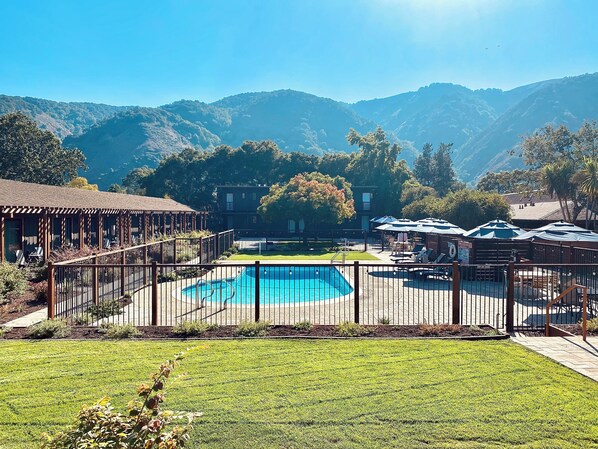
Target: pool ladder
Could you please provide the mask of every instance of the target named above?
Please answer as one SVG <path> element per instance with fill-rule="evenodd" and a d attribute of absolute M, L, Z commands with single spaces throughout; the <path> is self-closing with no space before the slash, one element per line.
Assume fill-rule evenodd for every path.
<path fill-rule="evenodd" d="M 200 302 L 199 299 L 199 284 L 205 281 L 198 280 L 196 284 L 196 302 L 200 304 L 196 309 L 204 308 L 206 301 L 210 298 L 215 294 L 216 290 L 211 282 L 207 282 L 210 286 L 210 293 L 202 297 Z M 220 288 L 221 292 L 220 295 L 221 301 L 223 296 L 222 293 L 222 283 L 224 283 L 230 287 L 231 293 L 227 298 L 222 301 L 222 309 L 226 309 L 227 303 L 230 300 L 236 295 L 236 291 L 234 287 L 230 282 L 226 280 L 222 280 Z"/>

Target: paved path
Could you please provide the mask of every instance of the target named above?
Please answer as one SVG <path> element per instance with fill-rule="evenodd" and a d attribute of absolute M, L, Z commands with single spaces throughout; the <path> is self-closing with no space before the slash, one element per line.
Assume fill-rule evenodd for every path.
<path fill-rule="evenodd" d="M 598 382 L 598 337 L 588 337 L 585 343 L 581 337 L 529 337 L 517 335 L 512 340 L 536 352 L 552 359 L 561 364 Z"/>
<path fill-rule="evenodd" d="M 29 314 L 13 320 L 2 325 L 2 327 L 8 327 L 12 328 L 19 327 L 27 327 L 34 324 L 47 319 L 47 308 L 43 308 Z"/>

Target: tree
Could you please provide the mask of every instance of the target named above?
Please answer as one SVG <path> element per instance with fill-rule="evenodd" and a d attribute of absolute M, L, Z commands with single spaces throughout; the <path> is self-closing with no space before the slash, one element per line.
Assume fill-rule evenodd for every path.
<path fill-rule="evenodd" d="M 110 185 L 107 191 L 113 193 L 127 193 L 127 190 L 119 185 L 115 183 Z"/>
<path fill-rule="evenodd" d="M 414 162 L 414 168 L 413 172 L 415 177 L 421 185 L 430 187 L 433 183 L 435 174 L 434 175 L 433 158 L 433 145 L 427 142 L 423 147 L 422 151 L 416 158 Z"/>
<path fill-rule="evenodd" d="M 574 222 L 583 206 L 577 201 L 574 201 L 571 207 L 570 202 L 576 199 L 577 187 L 574 181 L 575 167 L 571 161 L 567 160 L 566 161 L 551 163 L 544 166 L 542 172 L 543 177 L 542 179 L 545 186 L 546 190 L 552 197 L 557 196 L 564 219 L 569 222 Z"/>
<path fill-rule="evenodd" d="M 594 229 L 596 228 L 596 214 L 595 210 L 598 202 L 598 159 L 594 158 L 584 158 L 584 166 L 579 175 L 579 183 L 581 191 L 588 197 L 588 212 L 586 215 L 586 228 L 588 228 L 591 221 Z"/>
<path fill-rule="evenodd" d="M 67 187 L 81 189 L 85 190 L 98 191 L 98 185 L 96 184 L 89 184 L 88 180 L 84 177 L 74 177 L 70 182 L 66 184 Z"/>
<path fill-rule="evenodd" d="M 402 212 L 404 217 L 413 220 L 418 220 L 430 217 L 441 217 L 442 215 L 443 200 L 433 196 L 427 196 L 414 201 L 404 207 Z"/>
<path fill-rule="evenodd" d="M 146 166 L 134 169 L 125 176 L 122 181 L 122 188 L 126 193 L 138 195 L 146 195 L 146 189 L 144 184 L 147 178 L 154 173 L 154 170 Z"/>
<path fill-rule="evenodd" d="M 519 170 L 495 172 L 488 172 L 480 178 L 476 186 L 478 190 L 503 194 L 512 193 L 530 194 L 535 191 L 541 188 L 541 178 L 535 170 L 530 169 L 528 170 Z"/>
<path fill-rule="evenodd" d="M 359 151 L 353 154 L 347 169 L 347 177 L 352 185 L 377 186 L 375 208 L 371 211 L 375 214 L 399 214 L 401 210 L 400 200 L 403 183 L 412 176 L 404 160 L 397 161 L 401 148 L 396 144 L 391 145 L 382 129 L 378 127 L 376 131 L 361 135 L 351 128 L 346 140 L 351 144 L 359 146 Z"/>
<path fill-rule="evenodd" d="M 338 177 L 333 178 L 317 172 L 295 175 L 287 184 L 276 184 L 271 187 L 269 193 L 261 199 L 261 203 L 257 212 L 267 221 L 289 220 L 304 221 L 306 231 L 315 230 L 315 226 L 321 224 L 339 224 L 355 215 L 355 211 L 350 186 L 344 178 Z"/>
<path fill-rule="evenodd" d="M 495 219 L 510 220 L 511 211 L 510 206 L 506 201 L 503 196 L 495 193 L 483 192 L 475 190 L 466 189 L 451 193 L 442 201 L 440 217 L 467 230 L 471 229 L 481 224 Z"/>
<path fill-rule="evenodd" d="M 59 139 L 50 132 L 39 129 L 35 123 L 22 113 L 18 112 L 0 116 L 0 178 L 51 185 L 63 185 L 76 177 L 79 169 L 86 168 L 84 155 L 80 150 L 63 148 Z"/>
<path fill-rule="evenodd" d="M 404 183 L 400 200 L 403 207 L 429 196 L 433 197 L 437 197 L 436 191 L 431 187 L 421 185 L 417 181 L 413 180 L 409 180 Z"/>

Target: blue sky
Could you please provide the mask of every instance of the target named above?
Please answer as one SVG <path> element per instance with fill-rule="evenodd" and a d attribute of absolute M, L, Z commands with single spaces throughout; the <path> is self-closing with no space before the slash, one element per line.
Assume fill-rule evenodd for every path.
<path fill-rule="evenodd" d="M 240 0 L 144 0 L 60 1 L 0 0 L 0 93 L 70 101 L 86 101 L 154 106 L 183 98 L 211 101 L 241 92 L 290 88 L 349 102 L 401 93 L 435 82 L 454 82 L 473 88 L 492 87 L 507 89 L 535 81 L 598 71 L 598 0 L 410 0 Z"/>

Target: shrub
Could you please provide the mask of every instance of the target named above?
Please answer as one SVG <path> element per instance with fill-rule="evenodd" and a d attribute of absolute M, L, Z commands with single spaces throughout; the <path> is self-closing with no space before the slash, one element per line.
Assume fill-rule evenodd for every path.
<path fill-rule="evenodd" d="M 0 326 L 0 338 L 3 338 L 5 334 L 11 331 L 13 329 L 10 327 Z"/>
<path fill-rule="evenodd" d="M 301 331 L 308 331 L 312 329 L 313 328 L 313 324 L 310 322 L 306 320 L 307 321 L 302 321 L 294 324 L 293 327 L 293 329 Z"/>
<path fill-rule="evenodd" d="M 158 283 L 171 282 L 175 281 L 178 279 L 178 275 L 176 271 L 171 271 L 173 272 L 166 273 L 162 273 L 158 275 Z"/>
<path fill-rule="evenodd" d="M 246 321 L 248 322 L 243 322 L 238 325 L 236 331 L 236 336 L 251 337 L 257 337 L 266 336 L 271 323 L 268 321 L 260 321 L 256 322 L 250 321 Z"/>
<path fill-rule="evenodd" d="M 194 258 L 191 254 L 185 253 L 186 254 L 181 254 L 177 255 L 177 263 L 182 263 L 187 262 L 193 259 Z"/>
<path fill-rule="evenodd" d="M 390 323 L 390 319 L 387 317 L 384 316 L 378 319 L 378 324 L 383 325 L 389 325 Z"/>
<path fill-rule="evenodd" d="M 172 328 L 172 332 L 177 335 L 184 336 L 199 336 L 204 335 L 206 331 L 217 329 L 218 325 L 214 324 L 210 324 L 202 321 L 194 321 L 186 320 L 176 325 Z"/>
<path fill-rule="evenodd" d="M 32 289 L 35 297 L 38 301 L 42 301 L 46 302 L 48 297 L 47 292 L 48 294 L 48 282 L 46 281 L 42 281 L 32 285 Z"/>
<path fill-rule="evenodd" d="M 52 436 L 44 435 L 43 449 L 61 449 L 103 447 L 130 449 L 153 448 L 157 449 L 161 448 L 176 449 L 183 447 L 188 440 L 193 421 L 202 414 L 198 413 L 186 413 L 161 410 L 161 405 L 164 400 L 164 389 L 170 375 L 184 357 L 184 353 L 180 353 L 160 366 L 159 371 L 150 376 L 150 384 L 140 384 L 137 389 L 137 399 L 129 402 L 127 414 L 116 412 L 110 402 L 109 398 L 105 397 L 92 407 L 83 406 L 74 423 L 64 430 Z M 179 421 L 184 424 L 175 425 Z"/>
<path fill-rule="evenodd" d="M 79 313 L 71 316 L 70 319 L 71 325 L 89 325 L 93 320 L 92 316 L 88 313 Z"/>
<path fill-rule="evenodd" d="M 58 319 L 59 320 L 51 320 L 47 319 L 40 322 L 29 327 L 28 336 L 35 339 L 58 338 L 62 338 L 70 335 L 71 330 L 66 321 Z"/>
<path fill-rule="evenodd" d="M 141 336 L 142 332 L 137 329 L 133 324 L 122 324 L 124 325 L 118 324 L 107 323 L 102 325 L 99 329 L 100 332 L 103 333 L 105 338 L 112 339 L 124 339 L 136 337 Z"/>
<path fill-rule="evenodd" d="M 368 329 L 361 325 L 353 322 L 346 321 L 340 324 L 336 327 L 337 334 L 342 337 L 357 337 L 366 335 L 370 333 Z"/>
<path fill-rule="evenodd" d="M 589 332 L 598 332 L 598 317 L 586 321 L 586 330 Z"/>
<path fill-rule="evenodd" d="M 418 326 L 420 331 L 424 336 L 438 336 L 444 334 L 457 334 L 461 331 L 461 326 L 456 324 L 422 324 Z"/>
<path fill-rule="evenodd" d="M 99 304 L 90 306 L 87 310 L 87 313 L 97 320 L 115 315 L 119 315 L 123 313 L 121 307 L 121 303 L 118 299 L 109 300 L 100 302 Z"/>
<path fill-rule="evenodd" d="M 11 296 L 20 296 L 25 292 L 28 286 L 24 271 L 20 270 L 15 264 L 6 263 L 0 263 L 0 304 L 8 302 Z"/>

